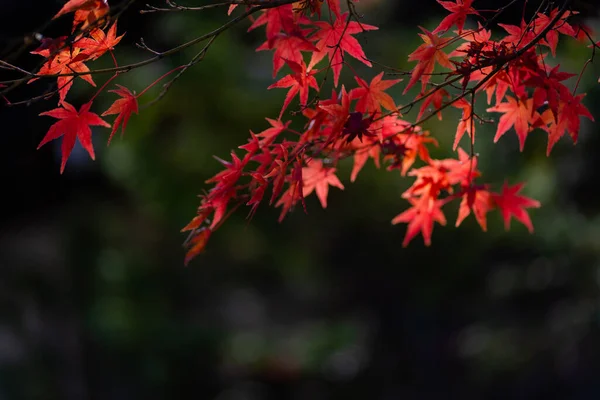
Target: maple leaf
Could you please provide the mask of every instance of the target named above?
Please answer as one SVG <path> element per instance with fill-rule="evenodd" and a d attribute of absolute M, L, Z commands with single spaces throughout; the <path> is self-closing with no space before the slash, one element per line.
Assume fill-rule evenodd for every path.
<path fill-rule="evenodd" d="M 303 32 L 284 33 L 283 32 L 277 34 L 272 40 L 272 45 L 270 45 L 268 40 L 255 50 L 260 51 L 275 49 L 273 56 L 273 77 L 276 77 L 278 71 L 283 67 L 285 60 L 289 60 L 299 64 L 304 62 L 301 51 L 308 51 L 312 52 L 317 51 L 317 48 L 309 41 L 305 38 Z M 310 65 L 308 69 L 313 69 Z"/>
<path fill-rule="evenodd" d="M 436 62 L 442 66 L 450 69 L 454 69 L 453 65 L 450 61 L 447 54 L 442 51 L 442 48 L 448 43 L 449 39 L 443 39 L 422 27 L 418 27 L 425 33 L 419 35 L 424 42 L 413 52 L 408 57 L 408 61 L 418 61 L 418 63 L 414 68 L 409 82 L 404 91 L 404 95 L 420 78 L 422 86 L 423 91 L 430 79 L 430 74 L 433 72 Z"/>
<path fill-rule="evenodd" d="M 91 38 L 82 38 L 75 42 L 74 45 L 83 49 L 85 49 L 72 61 L 79 61 L 88 58 L 93 61 L 98 58 L 108 51 L 112 51 L 116 45 L 120 42 L 124 35 L 116 37 L 117 26 L 116 21 L 109 30 L 106 35 L 103 30 L 98 28 L 92 30 L 89 34 Z"/>
<path fill-rule="evenodd" d="M 471 144 L 475 143 L 474 142 L 475 126 L 473 119 L 473 112 L 472 108 L 471 103 L 461 98 L 460 100 L 452 104 L 454 106 L 463 110 L 461 118 L 458 125 L 453 146 L 453 150 L 456 150 L 459 142 L 466 131 L 471 139 Z"/>
<path fill-rule="evenodd" d="M 564 134 L 565 131 L 569 133 L 574 143 L 577 143 L 580 127 L 580 116 L 584 116 L 592 121 L 595 120 L 587 108 L 581 103 L 581 99 L 586 95 L 581 94 L 576 96 L 572 96 L 568 101 L 560 102 L 558 109 L 558 121 L 554 118 L 553 114 L 548 114 L 552 110 L 547 110 L 540 116 L 540 120 L 546 125 L 540 126 L 549 133 L 548 140 L 547 155 L 549 155 L 553 147 Z"/>
<path fill-rule="evenodd" d="M 291 122 L 292 121 L 288 121 L 284 124 L 280 119 L 276 120 L 268 118 L 265 118 L 269 124 L 272 126 L 259 133 L 255 136 L 260 138 L 259 142 L 261 146 L 272 143 L 278 135 L 285 131 Z"/>
<path fill-rule="evenodd" d="M 90 126 L 94 125 L 97 126 L 110 127 L 110 124 L 101 119 L 98 115 L 89 111 L 92 103 L 89 102 L 81 106 L 79 112 L 71 105 L 66 102 L 62 102 L 62 107 L 41 113 L 40 116 L 45 115 L 60 119 L 50 127 L 46 135 L 38 146 L 38 149 L 45 144 L 53 140 L 63 136 L 62 147 L 62 157 L 60 173 L 63 173 L 67 160 L 74 146 L 77 138 L 92 159 L 95 159 L 94 151 L 91 138 L 91 131 Z"/>
<path fill-rule="evenodd" d="M 188 265 L 190 261 L 194 258 L 199 254 L 203 252 L 210 237 L 212 232 L 209 228 L 202 228 L 191 237 L 187 244 L 189 247 L 184 260 L 184 265 Z"/>
<path fill-rule="evenodd" d="M 560 82 L 574 76 L 574 74 L 558 71 L 559 65 L 557 65 L 548 73 L 542 70 L 539 73 L 533 74 L 524 81 L 524 84 L 535 88 L 533 96 L 533 104 L 535 108 L 542 106 L 547 101 L 549 107 L 553 114 L 555 119 L 558 119 L 558 112 L 559 102 L 561 98 L 566 99 L 572 97 L 572 96 L 568 88 Z"/>
<path fill-rule="evenodd" d="M 456 2 L 436 0 L 437 2 L 447 10 L 451 12 L 451 14 L 445 17 L 438 26 L 432 33 L 436 34 L 440 32 L 444 32 L 451 28 L 453 25 L 457 25 L 459 35 L 461 34 L 466 20 L 467 15 L 471 14 L 476 15 L 480 14 L 471 6 L 473 1 L 474 0 L 456 0 Z"/>
<path fill-rule="evenodd" d="M 520 151 L 523 151 L 526 138 L 529 131 L 529 122 L 535 119 L 533 116 L 533 99 L 531 98 L 518 100 L 510 96 L 506 96 L 508 102 L 500 103 L 493 107 L 487 109 L 488 112 L 501 112 L 505 114 L 500 117 L 496 134 L 494 138 L 495 144 L 513 125 L 519 139 L 520 147 Z"/>
<path fill-rule="evenodd" d="M 63 6 L 60 10 L 52 19 L 55 19 L 65 14 L 73 12 L 80 10 L 90 10 L 96 8 L 100 6 L 104 7 L 108 7 L 108 3 L 107 0 L 69 0 Z"/>
<path fill-rule="evenodd" d="M 342 134 L 350 115 L 349 109 L 351 101 L 344 85 L 343 84 L 339 94 L 339 102 L 326 104 L 320 103 L 318 107 L 329 115 L 333 123 L 331 127 L 332 136 L 336 137 Z"/>
<path fill-rule="evenodd" d="M 440 207 L 444 204 L 444 201 L 424 196 L 420 199 L 411 198 L 407 200 L 413 205 L 409 209 L 398 215 L 392 220 L 392 224 L 404 223 L 408 223 L 407 230 L 402 245 L 404 248 L 421 231 L 426 246 L 431 246 L 431 236 L 433 231 L 434 223 L 437 222 L 442 225 L 446 225 L 446 219 Z"/>
<path fill-rule="evenodd" d="M 498 25 L 507 31 L 509 35 L 505 36 L 501 41 L 501 42 L 514 44 L 518 50 L 528 45 L 536 36 L 537 30 L 532 29 L 524 20 L 521 20 L 520 26 L 498 23 Z M 546 40 L 542 40 L 538 43 L 543 44 L 547 44 Z"/>
<path fill-rule="evenodd" d="M 518 195 L 516 194 L 524 187 L 524 183 L 519 183 L 511 187 L 505 181 L 501 194 L 492 193 L 492 199 L 501 212 L 503 217 L 506 231 L 510 229 L 510 224 L 511 216 L 518 220 L 527 227 L 531 234 L 533 231 L 533 226 L 530 218 L 525 208 L 540 208 L 540 202 L 530 198 Z"/>
<path fill-rule="evenodd" d="M 442 107 L 444 97 L 450 99 L 451 97 L 449 93 L 443 88 L 435 89 L 434 92 L 426 97 L 423 101 L 416 120 L 420 120 L 423 114 L 428 107 L 433 103 L 434 109 L 438 111 L 436 112 L 438 120 L 442 121 L 442 116 L 440 108 Z M 417 99 L 422 97 L 423 96 L 418 96 Z"/>
<path fill-rule="evenodd" d="M 108 0 L 69 0 L 53 18 L 53 20 L 67 13 L 75 12 L 72 31 L 74 32 L 77 26 L 83 23 L 81 30 L 85 29 L 99 20 L 107 14 L 109 10 Z"/>
<path fill-rule="evenodd" d="M 555 24 L 553 28 L 549 30 L 545 37 L 546 41 L 546 45 L 550 48 L 552 55 L 556 57 L 556 48 L 558 41 L 558 32 L 569 36 L 576 37 L 576 30 L 565 20 L 572 14 L 571 11 L 565 11 Z M 536 18 L 533 23 L 537 32 L 543 31 L 559 13 L 559 8 L 555 8 L 546 14 L 542 13 L 538 13 Z"/>
<path fill-rule="evenodd" d="M 366 58 L 361 46 L 357 40 L 351 35 L 370 30 L 377 30 L 377 27 L 353 21 L 347 22 L 348 13 L 344 13 L 332 23 L 321 21 L 313 23 L 319 29 L 309 38 L 316 42 L 317 51 L 313 53 L 308 67 L 311 68 L 323 59 L 327 55 L 329 59 L 334 76 L 334 85 L 337 87 L 343 63 L 343 53 L 346 53 L 370 67 L 373 65 Z"/>
<path fill-rule="evenodd" d="M 304 207 L 306 213 L 306 208 L 304 203 L 303 188 L 303 169 L 298 158 L 292 169 L 292 171 L 288 177 L 289 183 L 289 187 L 284 193 L 275 205 L 277 207 L 282 206 L 282 210 L 279 217 L 279 223 L 283 220 L 285 216 L 299 200 L 301 201 Z"/>
<path fill-rule="evenodd" d="M 294 73 L 285 76 L 277 82 L 269 86 L 268 89 L 277 88 L 290 88 L 287 94 L 280 112 L 279 119 L 283 114 L 283 113 L 295 96 L 299 93 L 300 103 L 301 106 L 306 106 L 308 100 L 309 88 L 312 88 L 318 91 L 319 87 L 314 76 L 318 71 L 312 71 L 306 67 L 306 66 L 303 60 L 300 65 L 292 60 L 284 60 Z"/>
<path fill-rule="evenodd" d="M 359 99 L 355 107 L 356 111 L 364 113 L 374 114 L 380 112 L 382 106 L 386 109 L 392 111 L 396 110 L 396 106 L 391 96 L 383 91 L 387 89 L 401 81 L 403 79 L 387 80 L 382 80 L 384 72 L 382 72 L 374 77 L 369 85 L 368 83 L 359 77 L 355 77 L 355 79 L 360 86 L 351 90 L 349 94 L 351 99 Z"/>
<path fill-rule="evenodd" d="M 81 61 L 73 61 L 81 53 L 81 48 L 75 47 L 72 51 L 65 49 L 61 51 L 53 57 L 47 60 L 45 64 L 38 70 L 38 75 L 54 75 L 80 73 L 79 77 L 93 86 L 96 86 L 91 75 L 85 73 L 89 72 L 89 68 Z M 63 103 L 69 90 L 72 87 L 75 76 L 58 76 L 57 81 L 59 96 L 59 104 Z M 49 49 L 38 50 L 36 52 L 37 54 L 46 53 Z M 28 84 L 37 80 L 38 78 L 28 80 Z"/>
<path fill-rule="evenodd" d="M 302 168 L 302 173 L 303 187 L 302 191 L 303 197 L 306 197 L 314 191 L 316 191 L 317 196 L 323 208 L 327 208 L 327 200 L 329 185 L 344 189 L 343 185 L 335 174 L 336 168 L 324 167 L 322 160 L 312 159 L 307 163 L 307 167 Z"/>
<path fill-rule="evenodd" d="M 487 224 L 486 215 L 493 207 L 491 195 L 489 191 L 484 187 L 479 187 L 471 186 L 466 188 L 463 194 L 455 226 L 458 227 L 462 222 L 472 211 L 476 219 L 483 231 L 487 231 Z"/>
<path fill-rule="evenodd" d="M 293 6 L 290 4 L 280 6 L 264 10 L 262 13 L 247 30 L 249 32 L 263 25 L 266 25 L 266 34 L 268 46 L 272 48 L 273 40 L 281 31 L 288 32 L 292 32 L 296 26 L 293 15 Z"/>
<path fill-rule="evenodd" d="M 108 144 L 110 144 L 112 138 L 120 124 L 121 126 L 121 136 L 125 133 L 127 123 L 132 113 L 138 114 L 138 104 L 136 96 L 131 91 L 125 87 L 117 84 L 119 89 L 109 91 L 122 97 L 116 100 L 102 115 L 103 116 L 114 114 L 118 114 L 114 122 L 111 133 L 108 140 Z"/>

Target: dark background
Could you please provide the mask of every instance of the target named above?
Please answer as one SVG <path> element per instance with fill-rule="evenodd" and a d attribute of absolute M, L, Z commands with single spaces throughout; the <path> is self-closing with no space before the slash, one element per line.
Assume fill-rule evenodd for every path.
<path fill-rule="evenodd" d="M 240 210 L 212 237 L 206 252 L 184 268 L 181 229 L 193 216 L 204 181 L 220 169 L 212 155 L 226 156 L 231 148 L 245 142 L 249 128 L 256 132 L 267 127 L 264 117 L 277 117 L 285 91 L 265 90 L 271 83 L 271 53 L 253 51 L 264 39 L 264 28 L 246 35 L 247 22 L 221 36 L 205 60 L 186 73 L 163 100 L 132 118 L 125 137 L 106 147 L 107 129 L 95 130 L 96 162 L 77 146 L 60 176 L 60 139 L 35 151 L 53 119 L 36 115 L 57 106 L 54 99 L 25 106 L 0 108 L 2 125 L 0 259 L 0 399 L 149 399 L 153 398 L 250 399 L 600 399 L 600 293 L 600 157 L 600 138 L 596 124 L 584 119 L 578 145 L 562 139 L 549 158 L 545 157 L 546 137 L 541 131 L 529 135 L 525 152 L 519 154 L 516 136 L 512 130 L 493 146 L 494 126 L 478 126 L 477 150 L 484 177 L 498 189 L 504 180 L 528 183 L 523 194 L 540 200 L 544 207 L 530 212 L 537 232 L 532 235 L 515 221 L 507 233 L 497 212 L 489 215 L 489 233 L 482 234 L 472 217 L 454 229 L 455 210 L 447 210 L 448 227 L 435 227 L 432 247 L 423 247 L 420 236 L 406 249 L 400 248 L 406 226 L 390 226 L 390 220 L 408 206 L 399 196 L 412 180 L 367 165 L 353 185 L 348 180 L 351 162 L 342 165 L 340 172 L 346 191 L 331 190 L 328 210 L 322 210 L 314 197 L 307 199 L 308 216 L 299 209 L 278 225 L 278 211 L 262 206 L 251 223 Z M 368 56 L 386 65 L 408 69 L 407 55 L 419 45 L 416 24 L 432 29 L 442 17 L 443 8 L 433 1 L 360 1 L 366 22 L 381 28 L 359 38 Z M 227 20 L 223 9 L 199 13 L 137 14 L 145 2 L 138 2 L 119 20 L 119 33 L 128 32 L 116 52 L 120 65 L 144 59 L 149 55 L 133 45 L 142 35 L 148 45 L 162 51 L 215 28 Z M 3 58 L 58 11 L 61 1 L 4 0 L 0 20 Z M 179 55 L 124 75 L 115 81 L 139 92 L 160 75 L 189 60 L 199 49 L 188 49 Z M 425 125 L 441 143 L 434 156 L 449 157 L 458 113 Z M 592 51 L 567 39 L 559 47 L 558 64 L 577 73 Z M 589 66 L 580 85 L 590 112 L 600 118 L 599 67 Z M 77 106 L 94 94 L 87 82 L 78 81 L 67 97 Z M 13 101 L 38 93 L 52 82 L 41 81 L 10 93 Z M 69 30 L 70 18 L 63 18 L 42 31 L 51 38 Z M 92 109 L 100 114 L 115 99 L 111 94 L 98 97 Z M 32 69 L 42 58 L 23 53 L 14 62 Z M 522 10 L 520 2 L 507 11 L 504 23 L 518 23 Z M 600 29 L 593 6 L 582 15 L 590 26 Z M 403 83 L 389 91 L 402 103 Z M 498 2 L 476 2 L 479 9 L 498 8 Z M 340 80 L 349 88 L 355 86 L 348 70 Z M 354 60 L 352 64 L 370 78 L 381 70 L 366 71 Z M 158 87 L 142 99 L 142 105 L 157 95 Z M 111 60 L 100 60 L 91 67 L 109 67 Z M 95 76 L 99 87 L 108 76 Z"/>

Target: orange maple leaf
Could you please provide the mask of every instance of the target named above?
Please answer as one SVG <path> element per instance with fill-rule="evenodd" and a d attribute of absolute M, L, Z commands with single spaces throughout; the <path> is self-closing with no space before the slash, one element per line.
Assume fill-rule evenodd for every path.
<path fill-rule="evenodd" d="M 78 25 L 82 24 L 81 29 L 85 29 L 99 20 L 107 14 L 109 10 L 108 0 L 69 0 L 53 18 L 53 20 L 67 13 L 75 12 L 75 13 L 72 31 L 74 32 Z"/>
<path fill-rule="evenodd" d="M 71 105 L 67 102 L 63 102 L 61 107 L 39 114 L 40 116 L 45 115 L 60 119 L 51 126 L 44 138 L 38 146 L 38 149 L 45 144 L 64 135 L 62 146 L 62 157 L 60 173 L 63 172 L 68 158 L 74 146 L 76 139 L 78 139 L 91 158 L 95 160 L 95 156 L 91 136 L 90 125 L 110 127 L 110 124 L 101 119 L 98 115 L 89 111 L 92 103 L 89 102 L 81 106 L 79 112 Z"/>
<path fill-rule="evenodd" d="M 38 75 L 54 75 L 80 73 L 79 77 L 93 86 L 96 86 L 91 75 L 85 73 L 89 72 L 89 68 L 81 61 L 73 61 L 78 57 L 81 52 L 81 48 L 75 47 L 72 51 L 65 49 L 47 60 L 45 64 L 38 70 Z M 58 76 L 57 81 L 59 96 L 59 104 L 63 103 L 69 90 L 72 86 L 75 76 Z M 38 50 L 34 54 L 46 54 L 50 49 Z M 26 83 L 31 83 L 40 78 L 33 78 Z"/>
<path fill-rule="evenodd" d="M 73 60 L 76 61 L 87 59 L 94 60 L 98 58 L 108 51 L 112 51 L 114 48 L 120 41 L 124 35 L 116 37 L 117 25 L 116 21 L 109 30 L 106 35 L 103 30 L 98 28 L 94 29 L 90 33 L 91 38 L 82 38 L 76 41 L 74 45 L 83 49 L 85 49 Z"/>

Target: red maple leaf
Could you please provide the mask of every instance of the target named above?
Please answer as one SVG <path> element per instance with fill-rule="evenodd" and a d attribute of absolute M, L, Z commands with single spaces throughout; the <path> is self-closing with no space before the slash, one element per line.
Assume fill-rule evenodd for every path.
<path fill-rule="evenodd" d="M 260 138 L 259 143 L 261 146 L 271 144 L 277 137 L 277 136 L 284 132 L 292 121 L 288 121 L 284 124 L 280 119 L 276 120 L 268 118 L 265 118 L 271 126 L 263 131 L 256 134 L 256 137 Z"/>
<path fill-rule="evenodd" d="M 68 158 L 74 146 L 76 139 L 78 139 L 91 158 L 95 159 L 94 151 L 91 138 L 91 125 L 99 126 L 110 127 L 110 124 L 101 119 L 98 115 L 89 111 L 92 103 L 89 102 L 81 106 L 79 112 L 71 105 L 67 102 L 63 102 L 61 107 L 39 114 L 40 116 L 45 115 L 60 119 L 50 127 L 47 133 L 39 145 L 38 149 L 45 144 L 64 135 L 62 143 L 62 157 L 60 173 L 63 172 Z"/>
<path fill-rule="evenodd" d="M 279 33 L 272 39 L 271 44 L 268 40 L 255 50 L 257 51 L 270 50 L 274 48 L 275 50 L 273 54 L 273 77 L 277 76 L 277 72 L 283 67 L 285 60 L 289 60 L 299 64 L 303 62 L 302 51 L 313 52 L 317 51 L 317 48 L 309 41 L 304 36 L 304 32 L 300 31 L 296 31 L 288 34 L 283 32 Z M 311 65 L 308 69 L 312 69 Z"/>
<path fill-rule="evenodd" d="M 436 34 L 440 32 L 445 32 L 455 24 L 458 28 L 458 34 L 461 35 L 467 15 L 471 14 L 478 15 L 480 14 L 471 6 L 473 1 L 474 0 L 456 0 L 456 2 L 436 0 L 437 2 L 443 6 L 447 10 L 451 12 L 451 14 L 445 17 L 438 26 L 432 33 Z"/>
<path fill-rule="evenodd" d="M 266 34 L 268 46 L 272 48 L 273 40 L 281 31 L 288 32 L 292 32 L 296 26 L 293 16 L 293 9 L 291 4 L 287 4 L 278 7 L 274 7 L 263 11 L 263 12 L 253 23 L 248 29 L 249 32 L 263 25 L 266 25 Z"/>
<path fill-rule="evenodd" d="M 360 86 L 351 90 L 349 94 L 351 99 L 359 99 L 355 107 L 356 111 L 370 114 L 379 113 L 382 107 L 388 110 L 392 111 L 396 110 L 396 106 L 392 97 L 383 91 L 403 80 L 402 79 L 388 80 L 382 80 L 384 72 L 382 72 L 374 77 L 369 85 L 368 83 L 359 77 L 355 77 L 355 79 Z"/>
<path fill-rule="evenodd" d="M 581 103 L 581 99 L 586 95 L 581 94 L 576 96 L 572 96 L 568 101 L 561 102 L 558 107 L 558 120 L 554 119 L 553 114 L 549 114 L 550 109 L 543 112 L 540 118 L 546 125 L 541 127 L 549 133 L 547 155 L 549 155 L 552 148 L 564 134 L 565 131 L 569 133 L 574 143 L 577 143 L 580 127 L 580 116 L 584 116 L 593 121 L 595 120 L 587 108 Z"/>
<path fill-rule="evenodd" d="M 432 104 L 435 111 L 436 109 L 437 111 L 436 113 L 439 121 L 443 120 L 442 119 L 441 109 L 444 97 L 450 99 L 451 97 L 449 93 L 443 88 L 439 88 L 434 91 L 424 99 L 418 114 L 417 120 L 420 120 L 423 114 L 428 107 Z M 417 99 L 422 97 L 420 95 Z"/>
<path fill-rule="evenodd" d="M 55 75 L 80 73 L 79 77 L 93 86 L 96 86 L 91 75 L 85 73 L 89 72 L 89 68 L 81 61 L 74 61 L 81 52 L 81 48 L 75 47 L 72 52 L 70 49 L 64 49 L 47 60 L 45 64 L 38 70 L 38 75 Z M 57 81 L 59 96 L 59 104 L 63 103 L 69 90 L 72 87 L 75 76 L 58 76 Z M 38 50 L 35 51 L 36 54 L 45 54 L 51 50 L 48 49 Z M 40 78 L 33 78 L 26 83 L 31 83 Z"/>
<path fill-rule="evenodd" d="M 472 211 L 476 219 L 483 231 L 487 231 L 487 224 L 486 215 L 493 207 L 491 195 L 489 191 L 484 187 L 471 186 L 466 188 L 463 194 L 456 222 L 456 227 L 458 227 L 462 222 Z"/>
<path fill-rule="evenodd" d="M 471 103 L 461 98 L 460 100 L 452 104 L 455 107 L 460 108 L 463 110 L 461 118 L 458 125 L 453 146 L 453 150 L 457 150 L 456 149 L 460 140 L 464 134 L 466 132 L 471 139 L 471 144 L 475 143 L 474 142 L 475 126 L 473 118 L 473 112 Z"/>
<path fill-rule="evenodd" d="M 360 44 L 352 35 L 369 30 L 377 30 L 377 27 L 353 21 L 347 22 L 348 12 L 338 17 L 337 17 L 333 23 L 322 21 L 318 21 L 313 24 L 319 29 L 309 38 L 316 42 L 316 46 L 319 51 L 314 52 L 309 63 L 309 68 L 313 67 L 327 55 L 330 61 L 334 76 L 334 85 L 337 87 L 342 67 L 344 52 L 350 55 L 370 67 L 371 63 L 367 60 Z"/>
<path fill-rule="evenodd" d="M 67 13 L 75 12 L 73 27 L 73 32 L 79 24 L 83 23 L 82 30 L 93 24 L 107 14 L 109 10 L 108 0 L 69 0 L 53 18 L 53 20 Z"/>
<path fill-rule="evenodd" d="M 564 100 L 572 97 L 568 88 L 560 82 L 574 76 L 574 74 L 558 71 L 559 65 L 552 68 L 548 73 L 542 69 L 529 76 L 523 83 L 528 86 L 535 88 L 533 96 L 533 104 L 536 109 L 548 102 L 548 106 L 557 120 L 558 116 L 558 109 L 561 98 Z"/>
<path fill-rule="evenodd" d="M 319 87 L 314 76 L 318 71 L 312 71 L 306 67 L 306 65 L 303 60 L 300 64 L 288 59 L 284 60 L 291 69 L 292 69 L 293 73 L 285 76 L 277 82 L 269 86 L 268 89 L 277 88 L 290 88 L 287 94 L 280 112 L 279 119 L 283 114 L 283 113 L 295 96 L 299 93 L 300 103 L 301 106 L 306 106 L 308 100 L 309 88 L 312 88 L 318 91 Z"/>
<path fill-rule="evenodd" d="M 493 107 L 487 109 L 488 112 L 501 112 L 505 114 L 500 117 L 496 134 L 494 138 L 494 142 L 497 142 L 513 125 L 519 139 L 520 147 L 520 151 L 523 151 L 526 138 L 529 131 L 529 122 L 535 120 L 535 116 L 533 108 L 533 99 L 529 98 L 523 98 L 518 100 L 510 96 L 506 96 L 507 102 L 500 103 Z"/>
<path fill-rule="evenodd" d="M 121 125 L 121 136 L 125 133 L 127 123 L 132 113 L 138 113 L 138 104 L 136 96 L 131 91 L 125 87 L 120 85 L 117 85 L 119 89 L 109 91 L 122 97 L 116 100 L 102 115 L 103 116 L 114 114 L 118 114 L 114 122 L 113 126 L 108 142 L 110 145 L 110 141 L 120 125 Z"/>
<path fill-rule="evenodd" d="M 450 69 L 454 69 L 453 65 L 450 61 L 448 55 L 441 50 L 450 40 L 444 39 L 420 26 L 420 28 L 425 34 L 419 34 L 424 43 L 418 47 L 415 51 L 410 54 L 408 58 L 409 61 L 418 61 L 418 63 L 414 68 L 409 82 L 404 91 L 404 95 L 420 78 L 422 86 L 423 91 L 430 79 L 430 74 L 433 72 L 436 62 L 442 66 Z"/>
<path fill-rule="evenodd" d="M 303 196 L 306 197 L 315 191 L 323 208 L 327 208 L 327 200 L 329 185 L 344 189 L 343 185 L 335 174 L 336 168 L 324 167 L 322 160 L 313 159 L 308 162 L 307 167 L 302 168 L 303 190 Z"/>
<path fill-rule="evenodd" d="M 431 237 L 435 221 L 442 225 L 446 225 L 446 219 L 440 207 L 444 204 L 444 201 L 435 199 L 424 195 L 421 199 L 411 198 L 407 200 L 413 205 L 409 209 L 398 215 L 392 220 L 392 224 L 404 223 L 408 223 L 407 230 L 402 245 L 404 248 L 421 231 L 426 246 L 431 245 Z"/>
<path fill-rule="evenodd" d="M 503 217 L 506 231 L 510 229 L 510 221 L 512 216 L 526 226 L 530 232 L 533 232 L 533 226 L 530 218 L 525 208 L 540 208 L 540 202 L 530 198 L 518 195 L 517 194 L 523 187 L 525 183 L 519 183 L 511 187 L 505 181 L 501 194 L 492 193 L 492 199 L 501 212 Z"/>

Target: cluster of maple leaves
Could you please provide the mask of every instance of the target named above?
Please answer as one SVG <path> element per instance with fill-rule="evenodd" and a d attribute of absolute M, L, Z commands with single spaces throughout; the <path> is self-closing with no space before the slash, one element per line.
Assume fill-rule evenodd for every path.
<path fill-rule="evenodd" d="M 93 160 L 95 156 L 92 143 L 90 126 L 101 126 L 110 128 L 112 126 L 90 110 L 94 99 L 117 75 L 116 74 L 86 103 L 81 106 L 79 111 L 65 100 L 77 76 L 91 85 L 96 86 L 86 62 L 92 61 L 113 50 L 124 35 L 118 36 L 116 20 L 106 31 L 99 26 L 110 9 L 107 0 L 69 0 L 54 17 L 54 19 L 69 13 L 74 13 L 72 32 L 80 32 L 71 39 L 67 36 L 56 38 L 43 38 L 40 46 L 30 53 L 45 57 L 45 62 L 37 73 L 38 76 L 49 75 L 57 75 L 57 90 L 59 99 L 58 108 L 39 114 L 59 119 L 59 121 L 53 124 L 37 148 L 62 136 L 62 158 L 60 172 L 63 172 L 67 161 L 77 138 Z M 117 84 L 117 89 L 111 91 L 120 96 L 101 116 L 117 114 L 108 142 L 110 141 L 120 125 L 124 133 L 130 114 L 138 112 L 137 97 L 127 88 Z M 40 78 L 32 78 L 30 83 Z"/>
<path fill-rule="evenodd" d="M 305 208 L 305 198 L 315 192 L 322 206 L 326 208 L 329 186 L 345 189 L 336 173 L 338 162 L 351 156 L 354 162 L 350 177 L 352 183 L 370 158 L 378 168 L 384 163 L 387 170 L 414 177 L 414 182 L 401 196 L 409 202 L 409 208 L 392 219 L 392 224 L 408 223 L 404 247 L 420 232 L 429 246 L 435 222 L 446 225 L 443 207 L 451 201 L 460 201 L 456 227 L 472 213 L 483 230 L 487 229 L 486 215 L 495 208 L 501 212 L 507 230 L 512 217 L 534 231 L 526 208 L 539 207 L 539 202 L 519 194 L 524 184 L 504 185 L 499 193 L 491 191 L 489 185 L 476 182 L 481 175 L 473 149 L 476 120 L 482 120 L 475 111 L 475 95 L 482 91 L 487 94 L 488 112 L 501 113 L 494 142 L 512 129 L 516 132 L 522 151 L 528 135 L 536 128 L 548 133 L 548 154 L 559 139 L 567 133 L 576 143 L 580 127 L 580 117 L 594 118 L 581 102 L 583 95 L 570 90 L 563 82 L 574 75 L 550 66 L 546 52 L 555 53 L 559 35 L 568 36 L 581 41 L 592 39 L 589 28 L 568 23 L 574 12 L 563 7 L 539 14 L 518 26 L 498 24 L 505 32 L 495 41 L 485 19 L 473 6 L 473 0 L 438 1 L 449 13 L 432 32 L 421 27 L 423 44 L 408 56 L 409 61 L 418 62 L 412 70 L 404 94 L 420 82 L 420 93 L 407 105 L 399 108 L 386 90 L 399 83 L 401 79 L 385 80 L 383 71 L 369 80 L 355 75 L 356 85 L 349 90 L 339 83 L 342 69 L 350 65 L 350 57 L 370 67 L 370 63 L 355 35 L 378 28 L 359 21 L 350 1 L 348 11 L 342 12 L 339 0 L 274 1 L 244 5 L 248 11 L 257 6 L 260 13 L 247 30 L 265 27 L 266 41 L 256 50 L 273 52 L 273 78 L 283 71 L 287 72 L 268 89 L 287 89 L 278 119 L 265 118 L 270 127 L 258 133 L 250 132 L 250 140 L 239 147 L 243 156 L 231 151 L 231 160 L 220 160 L 225 168 L 206 182 L 214 185 L 201 199 L 197 214 L 183 230 L 188 232 L 186 263 L 202 251 L 210 237 L 236 208 L 243 205 L 250 207 L 250 217 L 264 201 L 281 208 L 280 221 L 298 204 Z M 33 53 L 47 58 L 37 75 L 57 75 L 59 108 L 40 114 L 60 119 L 49 130 L 39 146 L 63 136 L 61 173 L 77 138 L 94 159 L 90 126 L 111 126 L 90 110 L 94 98 L 117 74 L 112 77 L 91 99 L 77 110 L 64 100 L 76 77 L 95 85 L 86 63 L 112 51 L 122 38 L 116 34 L 116 21 L 101 25 L 110 8 L 106 0 L 69 0 L 55 17 L 74 12 L 73 31 L 83 32 L 67 42 L 67 37 L 46 40 Z M 455 133 L 454 149 L 459 151 L 456 159 L 434 159 L 428 150 L 438 142 L 420 124 L 435 114 L 441 120 L 443 111 L 451 106 L 463 111 Z M 109 141 L 120 125 L 124 131 L 130 115 L 138 112 L 137 96 L 122 85 L 112 91 L 120 97 L 101 116 L 116 114 Z M 400 112 L 421 102 L 416 123 L 407 122 Z M 332 72 L 334 88 L 329 98 L 322 90 L 322 81 Z M 291 129 L 287 113 L 303 119 L 302 130 Z M 465 30 L 466 16 L 478 19 L 478 29 Z M 458 147 L 465 133 L 469 138 L 469 152 Z M 433 83 L 436 66 L 444 72 L 438 74 L 443 80 Z M 297 97 L 299 111 L 290 112 L 290 106 Z M 237 4 L 231 4 L 227 14 L 236 13 Z M 412 167 L 418 159 L 422 166 Z"/>

